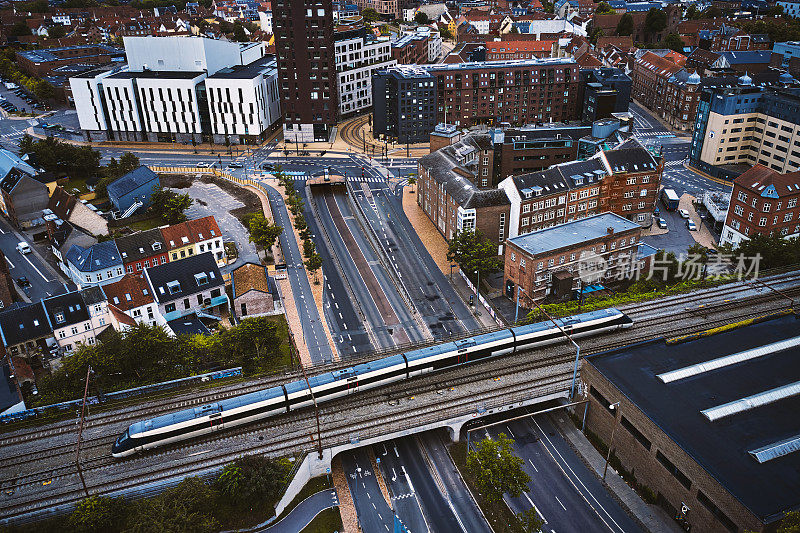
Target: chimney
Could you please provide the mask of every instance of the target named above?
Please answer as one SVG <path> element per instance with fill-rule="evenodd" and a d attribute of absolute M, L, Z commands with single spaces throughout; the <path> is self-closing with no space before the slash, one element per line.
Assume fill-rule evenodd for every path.
<path fill-rule="evenodd" d="M 614 228 L 612 227 L 608 227 L 607 229 L 607 233 L 610 235 L 614 234 Z"/>

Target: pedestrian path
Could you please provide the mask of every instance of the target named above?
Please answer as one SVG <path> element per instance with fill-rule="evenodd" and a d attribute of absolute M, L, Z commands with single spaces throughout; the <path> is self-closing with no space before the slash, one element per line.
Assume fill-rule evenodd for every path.
<path fill-rule="evenodd" d="M 338 506 L 339 502 L 335 490 L 331 489 L 326 489 L 308 497 L 300 503 L 278 522 L 272 523 L 275 517 L 254 527 L 241 530 L 236 530 L 236 533 L 252 532 L 253 533 L 299 533 L 321 512 L 332 507 Z M 233 533 L 235 532 L 223 532 L 226 533 Z"/>

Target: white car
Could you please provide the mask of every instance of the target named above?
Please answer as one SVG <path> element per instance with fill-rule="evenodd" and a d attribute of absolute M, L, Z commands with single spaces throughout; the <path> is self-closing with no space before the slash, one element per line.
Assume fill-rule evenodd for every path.
<path fill-rule="evenodd" d="M 20 253 L 24 255 L 32 252 L 32 250 L 30 246 L 27 242 L 23 241 L 22 241 L 17 244 L 16 248 L 19 252 Z"/>
<path fill-rule="evenodd" d="M 689 231 L 695 231 L 697 230 L 697 226 L 693 220 L 689 219 L 687 219 L 686 222 L 687 227 Z"/>
<path fill-rule="evenodd" d="M 666 222 L 663 218 L 659 217 L 656 217 L 656 222 L 659 228 L 663 229 L 667 229 L 667 227 L 668 227 Z"/>
<path fill-rule="evenodd" d="M 688 211 L 685 209 L 679 209 L 678 211 L 681 217 L 685 219 L 689 219 L 690 215 Z"/>
<path fill-rule="evenodd" d="M 198 168 L 209 168 L 213 165 L 211 163 L 205 162 L 199 162 L 194 165 Z"/>

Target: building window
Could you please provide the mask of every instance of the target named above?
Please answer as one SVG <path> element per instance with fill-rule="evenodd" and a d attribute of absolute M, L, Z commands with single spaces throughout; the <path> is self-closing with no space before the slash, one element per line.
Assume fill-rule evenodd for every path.
<path fill-rule="evenodd" d="M 702 491 L 698 490 L 697 495 L 697 499 L 728 531 L 736 533 L 739 530 L 735 523 L 716 506 Z"/>
<path fill-rule="evenodd" d="M 639 430 L 635 428 L 631 422 L 624 416 L 621 419 L 621 425 L 626 428 L 631 435 L 641 444 L 649 451 L 651 448 L 651 441 L 644 436 Z"/>
<path fill-rule="evenodd" d="M 666 470 L 674 476 L 687 490 L 691 488 L 691 480 L 684 474 L 667 458 L 660 452 L 662 451 L 657 451 L 656 457 L 659 462 L 664 466 Z"/>
<path fill-rule="evenodd" d="M 174 303 L 170 303 L 165 305 L 165 312 L 170 313 L 175 311 L 176 310 L 176 306 Z"/>

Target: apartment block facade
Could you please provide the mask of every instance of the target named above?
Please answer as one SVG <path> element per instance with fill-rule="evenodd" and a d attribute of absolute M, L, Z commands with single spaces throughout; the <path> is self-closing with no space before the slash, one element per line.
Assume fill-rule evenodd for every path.
<path fill-rule="evenodd" d="M 281 98 L 281 109 L 284 115 L 283 131 L 286 142 L 301 142 L 328 141 L 339 116 L 339 105 L 332 0 L 316 0 L 309 2 L 298 0 L 275 0 L 272 5 L 273 11 L 273 25 L 278 63 L 279 91 Z"/>
<path fill-rule="evenodd" d="M 375 137 L 382 135 L 399 143 L 411 143 L 426 142 L 436 125 L 436 113 L 437 103 L 436 78 L 423 69 L 410 66 L 394 66 L 388 69 L 375 71 L 371 79 L 374 116 L 373 130 Z"/>
<path fill-rule="evenodd" d="M 800 210 L 797 205 L 800 200 L 800 172 L 782 173 L 777 172 L 760 164 L 756 164 L 735 179 L 724 226 L 721 235 L 721 243 L 736 246 L 755 235 L 763 235 L 778 234 L 787 238 L 794 238 L 800 236 Z"/>
<path fill-rule="evenodd" d="M 377 38 L 367 32 L 362 23 L 358 22 L 355 27 L 337 26 L 335 49 L 339 104 L 339 112 L 343 116 L 359 112 L 373 106 L 373 95 L 372 78 L 378 71 L 392 67 L 397 63 L 392 57 L 392 47 L 389 37 L 383 37 Z"/>

